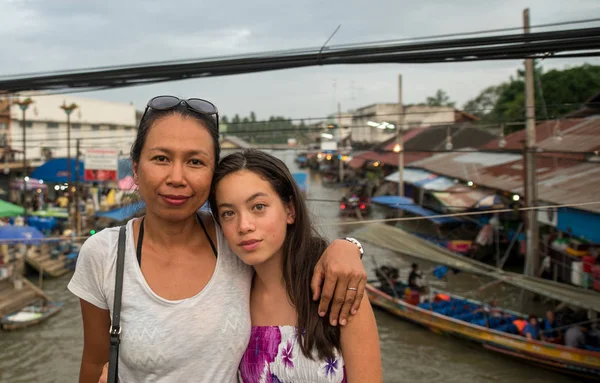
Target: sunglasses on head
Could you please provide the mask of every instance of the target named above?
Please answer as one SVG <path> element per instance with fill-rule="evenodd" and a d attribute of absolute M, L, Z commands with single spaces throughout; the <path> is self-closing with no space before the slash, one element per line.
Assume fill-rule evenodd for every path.
<path fill-rule="evenodd" d="M 141 120 L 142 121 L 149 108 L 158 111 L 165 111 L 173 109 L 179 105 L 183 105 L 193 112 L 213 118 L 216 124 L 218 130 L 219 124 L 218 108 L 214 104 L 206 100 L 195 98 L 184 100 L 174 96 L 158 96 L 151 99 L 148 103 Z"/>

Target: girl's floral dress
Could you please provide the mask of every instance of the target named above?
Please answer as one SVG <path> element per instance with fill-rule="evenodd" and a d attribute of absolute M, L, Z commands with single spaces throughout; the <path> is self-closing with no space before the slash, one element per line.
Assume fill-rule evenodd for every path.
<path fill-rule="evenodd" d="M 344 364 L 341 355 L 336 354 L 332 360 L 311 360 L 303 355 L 298 340 L 297 332 L 295 326 L 253 326 L 248 347 L 243 356 L 239 369 L 239 381 L 246 383 L 281 383 L 285 382 L 330 383 L 346 383 Z"/>

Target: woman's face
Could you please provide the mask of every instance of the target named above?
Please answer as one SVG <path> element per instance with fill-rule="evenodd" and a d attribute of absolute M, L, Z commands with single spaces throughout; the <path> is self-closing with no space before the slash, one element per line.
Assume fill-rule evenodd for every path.
<path fill-rule="evenodd" d="M 142 198 L 146 204 L 147 213 L 155 214 L 168 221 L 179 221 L 191 217 L 207 200 L 213 175 L 215 156 L 212 138 L 207 128 L 202 122 L 190 117 L 185 118 L 178 114 L 173 114 L 158 120 L 149 130 L 141 152 L 139 162 L 133 164 L 135 180 Z"/>
<path fill-rule="evenodd" d="M 287 232 L 287 225 L 294 223 L 294 214 L 289 204 L 284 204 L 279 196 L 273 189 L 269 183 L 251 171 L 243 170 L 225 176 L 218 184 L 216 188 L 216 198 L 220 223 L 224 234 L 231 248 L 242 261 L 249 265 L 255 266 L 263 263 L 280 254 Z"/>

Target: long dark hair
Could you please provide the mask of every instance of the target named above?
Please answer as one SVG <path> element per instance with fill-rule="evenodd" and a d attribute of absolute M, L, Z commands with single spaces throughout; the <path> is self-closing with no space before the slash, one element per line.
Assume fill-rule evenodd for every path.
<path fill-rule="evenodd" d="M 213 212 L 214 217 L 219 217 L 215 195 L 216 186 L 227 175 L 243 170 L 251 171 L 269 183 L 278 195 L 284 204 L 291 203 L 295 213 L 295 222 L 288 226 L 282 253 L 283 277 L 287 294 L 297 313 L 297 325 L 298 333 L 301 338 L 300 345 L 302 351 L 305 356 L 312 359 L 311 351 L 316 349 L 319 359 L 333 358 L 335 350 L 340 350 L 340 332 L 338 327 L 330 325 L 326 318 L 318 317 L 318 303 L 312 300 L 310 283 L 315 265 L 327 246 L 327 242 L 318 234 L 311 224 L 310 217 L 305 201 L 287 166 L 280 160 L 273 156 L 264 152 L 252 149 L 231 154 L 225 157 L 216 168 L 209 198 L 210 206 Z"/>

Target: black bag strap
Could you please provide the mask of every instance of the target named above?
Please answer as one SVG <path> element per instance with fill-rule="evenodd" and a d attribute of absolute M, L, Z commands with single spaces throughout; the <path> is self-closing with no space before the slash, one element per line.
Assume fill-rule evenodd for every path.
<path fill-rule="evenodd" d="M 123 282 L 123 278 L 125 251 L 126 231 L 126 226 L 124 225 L 120 227 L 118 240 L 117 263 L 115 283 L 114 300 L 112 318 L 112 323 L 109 331 L 110 337 L 110 348 L 107 383 L 116 383 L 118 378 L 118 367 L 119 349 L 121 329 L 120 325 L 121 303 Z"/>

